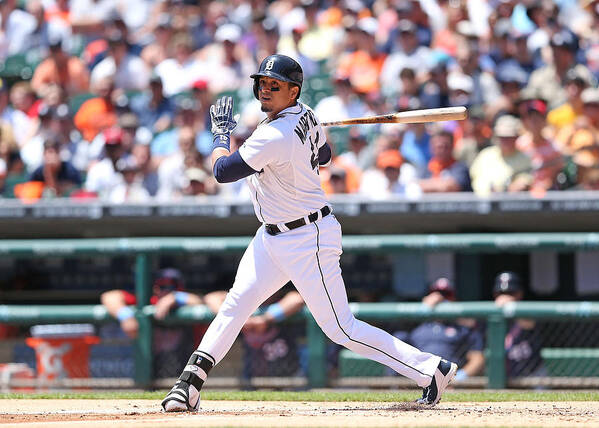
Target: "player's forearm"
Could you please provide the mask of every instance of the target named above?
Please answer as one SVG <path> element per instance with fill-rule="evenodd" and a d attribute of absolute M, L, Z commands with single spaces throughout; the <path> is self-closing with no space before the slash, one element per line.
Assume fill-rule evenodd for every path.
<path fill-rule="evenodd" d="M 230 151 L 225 148 L 221 147 L 215 147 L 212 152 L 211 159 L 212 166 L 213 170 L 218 159 L 224 156 L 228 156 L 230 155 Z"/>

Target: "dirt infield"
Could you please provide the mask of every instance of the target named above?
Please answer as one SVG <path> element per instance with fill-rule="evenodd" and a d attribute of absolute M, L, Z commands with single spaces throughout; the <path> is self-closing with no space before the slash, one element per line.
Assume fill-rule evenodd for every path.
<path fill-rule="evenodd" d="M 324 427 L 459 427 L 587 427 L 596 426 L 599 419 L 599 402 L 528 402 L 472 403 L 443 402 L 433 409 L 409 403 L 326 402 L 260 402 L 238 401 L 202 401 L 202 412 L 195 414 L 166 414 L 161 412 L 159 402 L 152 400 L 131 400 L 32 399 L 28 400 L 0 400 L 0 428 L 13 427 L 84 427 L 88 428 L 107 427 L 113 428 L 156 427 Z"/>

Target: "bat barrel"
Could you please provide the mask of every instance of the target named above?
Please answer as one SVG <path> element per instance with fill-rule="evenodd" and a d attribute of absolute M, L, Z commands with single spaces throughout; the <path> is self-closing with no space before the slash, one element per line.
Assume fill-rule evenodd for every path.
<path fill-rule="evenodd" d="M 325 122 L 320 125 L 324 126 L 336 126 L 366 124 L 391 123 L 421 123 L 456 120 L 464 120 L 467 116 L 467 109 L 462 105 L 457 107 L 452 107 L 427 109 L 407 111 L 391 114 L 342 120 L 338 121 Z"/>

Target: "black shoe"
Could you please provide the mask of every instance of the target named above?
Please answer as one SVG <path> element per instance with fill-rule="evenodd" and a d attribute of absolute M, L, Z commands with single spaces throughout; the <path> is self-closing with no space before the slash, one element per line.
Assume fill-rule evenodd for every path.
<path fill-rule="evenodd" d="M 424 388 L 422 397 L 415 401 L 419 404 L 423 404 L 433 406 L 439 402 L 444 391 L 454 378 L 458 368 L 457 364 L 441 359 L 433 377 L 430 385 Z"/>
<path fill-rule="evenodd" d="M 199 410 L 200 402 L 200 393 L 193 385 L 178 379 L 174 386 L 164 399 L 161 404 L 163 408 L 166 412 L 183 412 L 187 411 L 192 412 L 196 412 Z"/>

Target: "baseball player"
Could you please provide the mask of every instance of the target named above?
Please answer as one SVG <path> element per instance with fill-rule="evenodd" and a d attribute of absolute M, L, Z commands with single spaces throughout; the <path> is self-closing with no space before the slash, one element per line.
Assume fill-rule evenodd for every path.
<path fill-rule="evenodd" d="M 341 252 L 341 227 L 331 210 L 320 184 L 319 167 L 329 163 L 332 155 L 323 130 L 311 109 L 298 101 L 303 81 L 303 71 L 296 61 L 284 55 L 271 55 L 262 62 L 258 72 L 250 76 L 254 81 L 253 91 L 267 117 L 235 153 L 230 153 L 230 134 L 236 125 L 231 97 L 222 97 L 211 108 L 213 143 L 212 161 L 214 174 L 218 182 L 231 182 L 247 177 L 256 215 L 262 224 L 241 259 L 234 283 L 214 320 L 174 386 L 161 403 L 166 412 L 197 411 L 200 405 L 200 391 L 212 367 L 224 358 L 246 321 L 261 303 L 289 281 L 293 282 L 318 324 L 331 340 L 361 355 L 386 365 L 423 387 L 422 404 L 435 405 L 457 372 L 457 365 L 432 354 L 422 352 L 387 333 L 355 318 L 350 310 L 339 262 Z"/>

